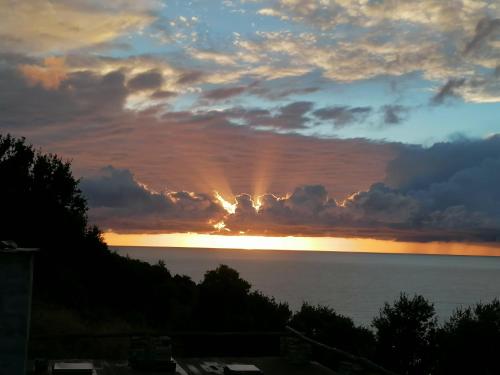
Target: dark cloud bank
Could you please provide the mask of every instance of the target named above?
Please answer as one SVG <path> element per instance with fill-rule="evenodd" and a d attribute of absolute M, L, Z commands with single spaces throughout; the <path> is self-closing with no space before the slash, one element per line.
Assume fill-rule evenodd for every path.
<path fill-rule="evenodd" d="M 231 233 L 243 231 L 248 234 L 367 237 L 408 241 L 472 241 L 495 242 L 500 241 L 500 135 L 483 140 L 463 140 L 447 143 L 438 143 L 429 148 L 407 147 L 387 166 L 387 176 L 384 182 L 374 184 L 366 191 L 356 193 L 342 201 L 331 199 L 323 185 L 300 186 L 288 197 L 278 197 L 269 194 L 261 197 L 259 211 L 254 208 L 255 203 L 249 195 L 243 194 L 236 197 L 237 206 L 235 214 L 224 212 L 214 196 L 182 192 L 170 193 L 154 193 L 139 184 L 128 171 L 106 168 L 101 175 L 84 179 L 81 186 L 90 201 L 92 217 L 98 222 L 117 231 L 195 231 L 212 232 L 215 221 L 224 220 Z"/>
<path fill-rule="evenodd" d="M 107 228 L 130 232 L 159 231 L 206 231 L 208 221 L 221 219 L 224 211 L 221 206 L 214 201 L 212 197 L 205 194 L 195 194 L 187 192 L 174 192 L 162 193 L 151 191 L 145 186 L 136 181 L 131 172 L 125 169 L 117 169 L 110 166 L 102 169 L 101 173 L 91 178 L 83 179 L 80 186 L 87 197 L 91 208 L 90 216 L 92 220 Z"/>

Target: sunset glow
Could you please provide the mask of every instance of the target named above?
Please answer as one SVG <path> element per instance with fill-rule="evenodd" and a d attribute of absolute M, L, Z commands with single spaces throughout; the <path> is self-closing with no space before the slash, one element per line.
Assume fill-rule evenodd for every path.
<path fill-rule="evenodd" d="M 183 232 L 181 246 L 308 249 L 351 251 L 434 252 L 438 243 L 444 253 L 488 252 L 500 243 L 500 65 L 500 9 L 493 0 L 473 2 L 462 0 L 385 1 L 283 0 L 143 1 L 13 2 L 0 0 L 0 55 L 0 81 L 1 133 L 24 138 L 36 147 L 70 161 L 84 199 L 88 202 L 88 223 L 121 235 L 120 241 L 151 241 L 163 244 L 147 233 L 169 235 L 167 242 L 179 246 L 172 238 Z M 118 235 L 106 235 L 114 244 Z"/>
<path fill-rule="evenodd" d="M 236 236 L 196 234 L 190 233 L 154 234 L 120 234 L 112 232 L 107 232 L 103 234 L 107 243 L 112 246 L 143 246 L 176 247 L 211 248 L 261 250 L 285 250 L 359 252 L 380 253 L 402 253 L 425 254 L 458 255 L 500 256 L 500 247 L 486 244 L 453 242 L 449 243 L 436 242 L 426 243 L 415 243 L 353 238 L 311 237 L 282 237 L 248 236 L 242 235 Z"/>
<path fill-rule="evenodd" d="M 217 200 L 226 211 L 230 214 L 234 214 L 236 211 L 237 204 L 235 203 L 231 203 L 223 198 L 216 190 L 214 193 L 214 194 Z"/>
<path fill-rule="evenodd" d="M 377 373 L 449 375 L 500 373 L 500 211 L 500 0 L 0 0 L 0 255 L 9 261 L 0 264 L 0 330 L 12 331 L 24 355 L 0 352 L 0 373 L 43 372 L 85 356 L 85 367 L 94 366 L 94 374 L 163 370 L 186 375 L 233 372 L 305 374 Z M 16 276 L 20 257 L 28 261 L 22 288 L 7 287 L 12 303 L 1 296 L 3 271 Z M 33 306 L 24 303 L 19 317 L 6 310 L 13 327 L 3 324 L 1 305 L 20 305 L 10 290 L 21 289 Z M 124 351 L 121 344 L 96 339 L 119 336 L 132 342 L 129 364 L 111 360 Z M 288 359 L 307 346 L 311 350 L 297 362 Z M 0 349 L 13 344 L 0 338 Z M 333 359 L 326 347 L 337 348 Z M 82 336 L 90 340 L 65 340 Z M 171 341 L 161 337 L 174 333 Z"/>

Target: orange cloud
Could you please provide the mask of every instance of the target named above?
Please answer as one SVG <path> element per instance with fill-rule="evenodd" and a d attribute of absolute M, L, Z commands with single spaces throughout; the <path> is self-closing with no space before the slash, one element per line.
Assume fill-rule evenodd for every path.
<path fill-rule="evenodd" d="M 58 88 L 60 84 L 67 76 L 67 69 L 65 65 L 65 59 L 62 57 L 48 57 L 44 59 L 42 66 L 25 64 L 19 66 L 19 69 L 30 85 L 34 85 L 39 84 L 48 90 L 54 90 Z"/>

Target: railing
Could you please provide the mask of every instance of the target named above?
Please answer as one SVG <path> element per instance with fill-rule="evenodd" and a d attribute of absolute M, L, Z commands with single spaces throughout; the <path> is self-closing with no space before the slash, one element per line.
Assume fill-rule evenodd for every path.
<path fill-rule="evenodd" d="M 286 328 L 289 333 L 302 341 L 311 345 L 312 351 L 311 350 L 312 359 L 325 366 L 332 369 L 338 369 L 340 362 L 348 362 L 354 365 L 360 366 L 364 369 L 372 371 L 376 374 L 387 375 L 398 375 L 393 372 L 386 369 L 366 358 L 358 356 L 352 354 L 336 348 L 327 345 L 312 339 L 291 327 L 287 326 Z"/>

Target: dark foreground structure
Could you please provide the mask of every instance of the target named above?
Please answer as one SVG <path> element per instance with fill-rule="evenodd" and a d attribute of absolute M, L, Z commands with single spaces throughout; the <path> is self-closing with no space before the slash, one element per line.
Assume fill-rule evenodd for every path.
<path fill-rule="evenodd" d="M 9 241 L 0 241 L 0 375 L 24 375 L 26 371 L 25 367 L 26 361 L 30 319 L 32 283 L 33 255 L 38 249 L 17 248 L 15 244 Z"/>
<path fill-rule="evenodd" d="M 154 336 L 142 336 L 139 340 L 137 333 L 94 336 L 73 336 L 41 337 L 32 339 L 32 354 L 40 358 L 53 358 L 49 361 L 37 361 L 44 366 L 35 370 L 35 361 L 30 362 L 32 373 L 49 374 L 55 363 L 92 364 L 93 370 L 86 373 L 90 375 L 169 374 L 189 375 L 234 374 L 297 375 L 301 374 L 318 375 L 389 375 L 393 374 L 370 361 L 322 344 L 308 338 L 291 328 L 283 332 L 233 332 L 219 333 L 197 332 L 171 333 L 169 338 Z M 171 349 L 165 346 L 165 338 L 171 343 Z M 168 363 L 171 359 L 175 366 L 170 369 Z M 84 374 L 84 372 L 64 372 L 64 375 L 74 373 Z M 141 347 L 137 342 L 150 342 Z M 151 342 L 161 343 L 157 349 Z"/>
<path fill-rule="evenodd" d="M 366 359 L 358 357 L 315 341 L 289 327 L 282 332 L 172 332 L 160 334 L 156 332 L 130 332 L 100 335 L 65 335 L 29 336 L 33 266 L 33 255 L 37 249 L 23 249 L 8 241 L 0 241 L 0 375 L 24 375 L 28 374 L 49 375 L 96 375 L 159 374 L 197 375 L 212 374 L 235 375 L 257 375 L 261 374 L 292 375 L 298 374 L 319 375 L 391 375 L 392 373 Z"/>

